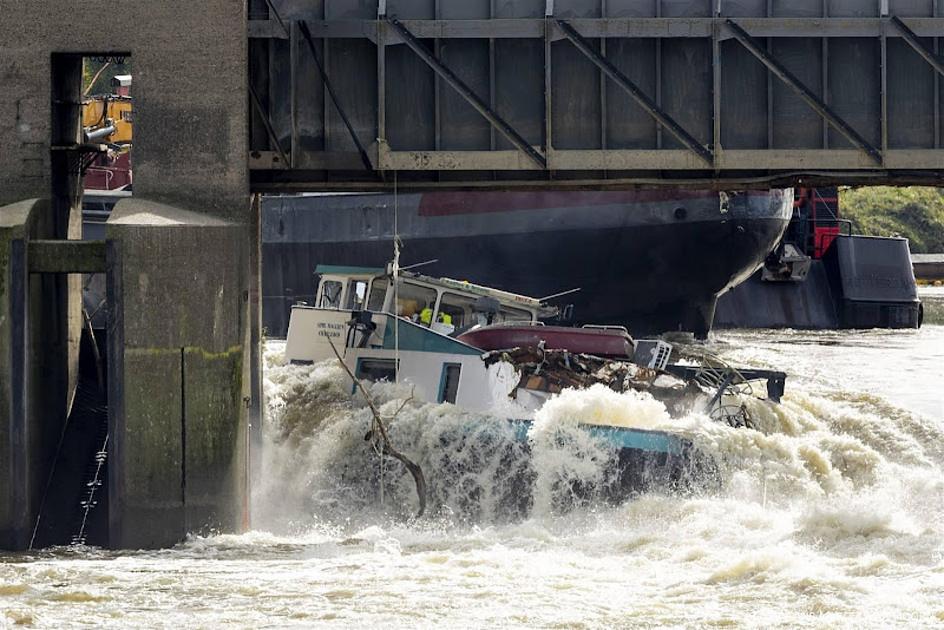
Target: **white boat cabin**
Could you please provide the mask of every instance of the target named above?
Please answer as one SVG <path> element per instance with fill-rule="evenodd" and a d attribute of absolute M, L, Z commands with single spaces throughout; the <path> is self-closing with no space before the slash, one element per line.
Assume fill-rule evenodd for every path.
<path fill-rule="evenodd" d="M 533 322 L 555 315 L 558 309 L 546 305 L 537 299 L 450 278 L 435 278 L 407 271 L 400 271 L 396 292 L 387 269 L 375 268 L 318 265 L 315 272 L 320 276 L 315 307 L 319 308 L 392 313 L 448 335 L 475 325 L 499 324 L 509 322 Z"/>
<path fill-rule="evenodd" d="M 334 358 L 333 344 L 358 378 L 369 380 L 398 380 L 415 385 L 417 398 L 432 402 L 451 402 L 471 410 L 486 411 L 507 403 L 507 396 L 514 384 L 513 372 L 507 375 L 500 369 L 487 369 L 481 359 L 482 351 L 454 338 L 459 334 L 476 326 L 517 323 L 540 324 L 540 319 L 554 316 L 558 310 L 537 299 L 453 279 L 430 277 L 408 271 L 400 272 L 396 288 L 386 269 L 319 265 L 315 272 L 320 275 L 315 305 L 297 304 L 292 307 L 286 344 L 286 358 L 293 362 L 310 363 Z"/>

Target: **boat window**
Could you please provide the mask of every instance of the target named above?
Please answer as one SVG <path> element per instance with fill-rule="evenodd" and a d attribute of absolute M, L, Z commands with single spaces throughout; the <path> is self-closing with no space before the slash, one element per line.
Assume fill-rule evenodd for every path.
<path fill-rule="evenodd" d="M 318 307 L 325 308 L 340 308 L 340 301 L 342 289 L 342 282 L 331 280 L 326 280 L 321 283 L 321 291 L 318 303 Z"/>
<path fill-rule="evenodd" d="M 436 291 L 423 286 L 401 281 L 398 290 L 396 314 L 428 327 L 432 322 L 432 312 L 435 307 L 436 297 Z"/>
<path fill-rule="evenodd" d="M 468 297 L 450 293 L 444 292 L 440 301 L 439 312 L 437 316 L 437 320 L 443 323 L 452 325 L 456 330 L 477 323 L 485 323 L 476 321 L 475 312 L 473 308 L 477 298 Z"/>
<path fill-rule="evenodd" d="M 362 379 L 370 381 L 385 381 L 394 382 L 396 379 L 396 363 L 394 359 L 373 359 L 363 358 L 358 360 L 357 364 L 356 375 L 358 379 Z"/>
<path fill-rule="evenodd" d="M 379 311 L 383 310 L 387 290 L 389 286 L 389 281 L 385 278 L 374 279 L 371 285 L 367 307 L 368 310 L 375 311 Z"/>
<path fill-rule="evenodd" d="M 365 301 L 367 290 L 367 281 L 363 280 L 349 280 L 348 287 L 347 302 L 345 308 L 351 310 L 362 310 Z"/>
<path fill-rule="evenodd" d="M 459 382 L 461 371 L 461 364 L 453 363 L 447 363 L 443 365 L 439 397 L 439 402 L 446 402 L 455 404 L 457 396 Z"/>

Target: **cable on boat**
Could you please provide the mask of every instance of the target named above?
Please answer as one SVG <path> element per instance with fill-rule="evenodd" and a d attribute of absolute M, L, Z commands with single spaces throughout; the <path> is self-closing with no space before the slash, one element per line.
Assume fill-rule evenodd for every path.
<path fill-rule="evenodd" d="M 394 290 L 394 300 L 393 309 L 395 317 L 399 318 L 399 285 L 398 281 L 399 275 L 399 262 L 401 241 L 398 230 L 398 171 L 394 170 L 394 216 L 393 249 L 392 279 Z M 395 384 L 399 385 L 399 320 L 395 319 L 394 335 L 395 365 L 394 363 Z"/>
<path fill-rule="evenodd" d="M 401 247 L 398 226 L 398 171 L 394 170 L 393 192 L 394 200 L 393 249 L 393 258 L 391 266 L 391 281 L 393 285 L 393 310 L 395 315 L 394 338 L 394 384 L 399 386 L 399 368 L 400 364 L 399 347 L 399 329 L 400 325 L 398 312 L 399 296 L 399 275 L 400 267 L 399 263 Z M 381 506 L 385 501 L 385 480 L 386 466 L 384 456 L 384 449 L 376 438 L 378 432 L 379 416 L 375 413 L 371 433 L 374 437 L 372 448 L 378 457 L 379 475 L 379 497 Z"/>
<path fill-rule="evenodd" d="M 697 351 L 690 349 L 687 354 L 700 360 L 700 365 L 694 378 L 700 385 L 715 392 L 703 410 L 712 420 L 721 421 L 734 427 L 743 426 L 754 428 L 754 422 L 743 402 L 738 404 L 724 403 L 724 396 L 731 396 L 737 399 L 745 397 L 758 397 L 750 380 L 736 368 L 730 365 L 719 356 L 704 350 Z"/>

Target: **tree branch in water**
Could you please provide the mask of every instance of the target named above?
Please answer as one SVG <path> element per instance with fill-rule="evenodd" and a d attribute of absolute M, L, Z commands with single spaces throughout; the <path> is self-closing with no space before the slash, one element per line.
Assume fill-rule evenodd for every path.
<path fill-rule="evenodd" d="M 393 447 L 379 411 L 363 384 L 354 374 L 344 361 L 330 337 L 327 337 L 329 344 L 342 367 L 363 395 L 374 418 L 383 443 L 382 450 L 383 454 L 388 455 L 400 461 L 408 469 L 414 480 L 419 501 L 419 507 L 416 517 L 420 517 L 425 513 L 427 489 L 425 478 L 421 467 Z M 396 412 L 399 413 L 408 401 L 405 401 Z"/>

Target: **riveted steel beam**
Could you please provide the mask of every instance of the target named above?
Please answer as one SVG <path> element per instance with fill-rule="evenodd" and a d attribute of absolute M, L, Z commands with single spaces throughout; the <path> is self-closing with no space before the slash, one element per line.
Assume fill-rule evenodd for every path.
<path fill-rule="evenodd" d="M 366 150 L 357 135 L 350 121 L 340 103 L 319 56 L 310 31 L 306 21 L 299 21 L 299 29 L 308 46 L 321 78 L 326 91 L 339 114 L 360 155 L 364 168 L 369 171 L 373 171 L 374 169 Z"/>
<path fill-rule="evenodd" d="M 566 37 L 579 51 L 599 68 L 612 80 L 640 105 L 640 107 L 650 115 L 686 147 L 697 155 L 709 165 L 714 165 L 714 156 L 712 152 L 700 143 L 647 95 L 633 82 L 603 56 L 592 48 L 589 42 L 584 38 L 566 21 L 562 19 L 556 19 L 557 23 Z"/>
<path fill-rule="evenodd" d="M 544 156 L 537 151 L 508 123 L 493 110 L 438 58 L 429 52 L 417 38 L 395 17 L 387 16 L 386 20 L 400 36 L 404 42 L 413 52 L 454 89 L 494 127 L 501 133 L 514 145 L 542 169 L 547 169 L 547 162 Z"/>
<path fill-rule="evenodd" d="M 255 90 L 249 82 L 248 87 L 251 101 L 262 122 L 271 143 L 278 153 L 285 168 L 293 167 L 293 165 L 282 148 L 276 134 L 272 123 Z"/>
<path fill-rule="evenodd" d="M 569 22 L 587 38 L 710 38 L 716 25 L 724 26 L 726 18 L 656 17 L 635 17 L 631 18 L 569 18 Z M 834 38 L 879 37 L 886 18 L 798 17 L 744 17 L 737 20 L 739 24 L 757 37 L 801 39 L 808 38 Z M 460 39 L 465 38 L 492 38 L 501 39 L 540 38 L 544 36 L 544 18 L 495 18 L 477 19 L 400 20 L 416 38 Z M 309 27 L 315 39 L 360 38 L 376 41 L 376 20 L 360 19 L 341 19 L 337 20 L 307 20 Z M 256 39 L 286 39 L 290 36 L 277 19 L 248 21 L 248 37 Z M 944 17 L 916 17 L 907 19 L 911 29 L 919 37 L 932 37 L 944 32 Z M 392 33 L 383 45 L 401 44 L 401 37 Z M 722 40 L 733 37 L 725 28 L 719 34 Z"/>
<path fill-rule="evenodd" d="M 265 0 L 269 11 L 270 11 L 271 15 L 274 15 L 279 27 L 286 37 L 290 36 L 289 30 L 280 15 L 272 0 Z"/>
<path fill-rule="evenodd" d="M 857 172 L 877 169 L 874 161 L 859 149 L 727 149 L 715 157 L 715 169 L 737 173 L 731 179 L 744 182 L 769 171 L 830 171 Z M 537 165 L 518 150 L 462 150 L 396 151 L 382 144 L 378 148 L 380 161 L 386 169 L 406 171 L 427 171 L 435 178 L 435 171 L 542 171 Z M 599 170 L 700 172 L 705 170 L 704 163 L 688 149 L 615 149 L 553 150 L 550 162 L 559 170 Z M 937 149 L 890 149 L 885 155 L 885 168 L 890 180 L 896 179 L 892 171 L 924 171 L 924 175 L 944 184 L 944 151 Z M 307 154 L 295 170 L 332 170 L 350 172 L 358 170 L 358 153 L 352 151 Z M 276 177 L 291 178 L 293 174 L 272 163 L 277 154 L 271 150 L 251 153 L 250 166 L 253 171 L 274 173 Z M 673 179 L 665 179 L 665 185 L 672 185 Z"/>
<path fill-rule="evenodd" d="M 736 38 L 746 49 L 766 66 L 773 74 L 790 87 L 813 109 L 852 143 L 867 154 L 880 165 L 883 163 L 882 153 L 866 140 L 852 127 L 775 58 L 771 55 L 746 31 L 732 19 L 727 19 L 726 23 Z"/>
<path fill-rule="evenodd" d="M 919 38 L 901 19 L 896 16 L 891 16 L 889 20 L 891 24 L 895 26 L 901 34 L 903 39 L 938 73 L 944 76 L 944 61 L 932 50 L 927 47 Z"/>

